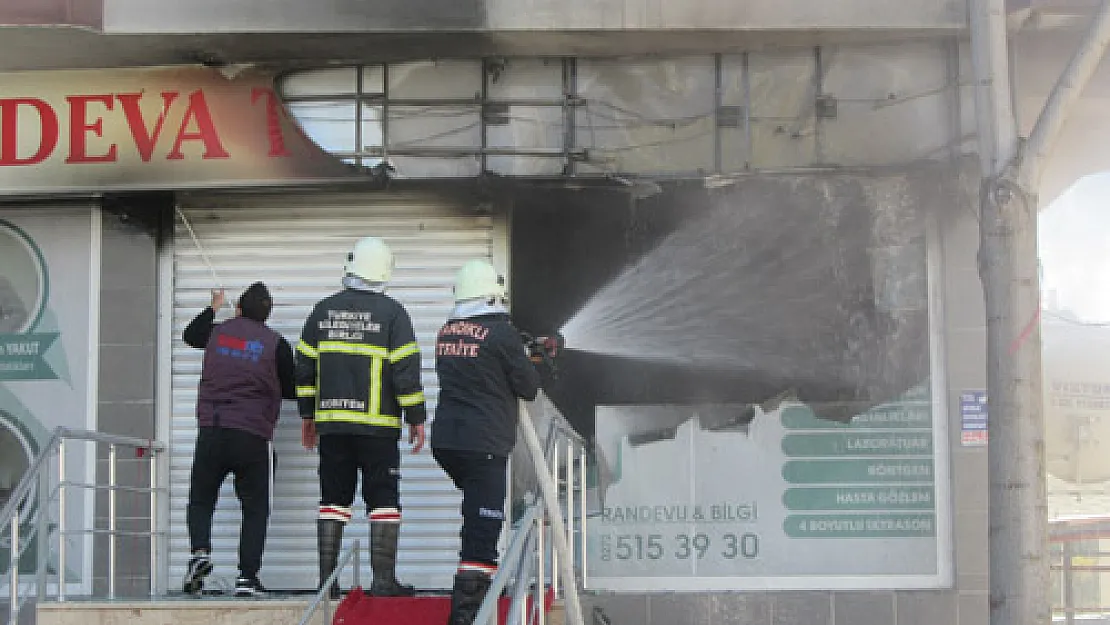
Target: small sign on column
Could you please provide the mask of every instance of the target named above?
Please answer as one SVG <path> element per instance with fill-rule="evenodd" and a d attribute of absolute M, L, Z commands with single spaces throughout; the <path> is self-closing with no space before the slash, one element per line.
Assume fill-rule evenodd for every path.
<path fill-rule="evenodd" d="M 988 439 L 988 409 L 986 392 L 982 390 L 963 391 L 960 396 L 961 430 L 961 446 L 970 447 L 986 446 Z"/>

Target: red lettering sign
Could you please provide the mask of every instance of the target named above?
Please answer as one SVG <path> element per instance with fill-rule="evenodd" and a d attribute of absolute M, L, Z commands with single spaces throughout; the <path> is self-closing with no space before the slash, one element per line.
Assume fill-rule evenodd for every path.
<path fill-rule="evenodd" d="M 118 94 L 117 98 L 120 103 L 138 152 L 143 162 L 149 162 L 152 158 L 154 149 L 162 132 L 166 117 L 173 103 L 179 94 L 175 92 L 162 92 L 161 95 L 163 103 L 162 110 L 155 122 L 152 130 L 148 128 L 140 107 L 141 93 Z"/>
<path fill-rule="evenodd" d="M 221 159 L 231 157 L 222 145 L 202 90 L 198 90 L 189 95 L 189 104 L 184 116 L 175 142 L 171 151 L 167 156 L 167 160 L 177 160 L 184 159 L 184 155 L 181 151 L 182 144 L 186 141 L 201 141 L 204 145 L 203 159 Z M 193 122 L 197 126 L 197 131 L 188 131 Z"/>
<path fill-rule="evenodd" d="M 159 94 L 161 105 L 156 118 L 150 110 L 144 115 L 143 99 L 155 97 L 144 92 L 69 95 L 64 98 L 68 111 L 55 110 L 47 100 L 30 97 L 0 99 L 0 167 L 36 165 L 47 160 L 57 150 L 61 131 L 59 119 L 68 124 L 68 152 L 64 160 L 66 164 L 118 163 L 121 151 L 127 151 L 128 133 L 141 162 L 150 162 L 161 147 L 165 160 L 182 160 L 186 158 L 183 148 L 188 142 L 200 142 L 202 160 L 229 159 L 204 90 L 198 89 L 183 97 L 179 91 L 167 90 Z M 292 157 L 283 132 L 283 113 L 279 97 L 268 87 L 252 87 L 248 104 L 243 90 L 243 105 L 258 108 L 261 101 L 265 114 L 269 158 Z M 171 144 L 166 146 L 165 127 L 172 114 L 173 124 L 179 124 Z M 33 137 L 37 126 L 37 143 L 28 148 L 27 139 Z M 123 125 L 125 121 L 127 132 L 119 132 Z"/>
<path fill-rule="evenodd" d="M 94 163 L 113 162 L 117 160 L 117 147 L 114 143 L 109 145 L 106 153 L 98 155 L 88 155 L 87 135 L 90 131 L 98 137 L 103 137 L 103 118 L 98 116 L 90 123 L 88 119 L 88 104 L 93 103 L 99 103 L 104 106 L 107 111 L 113 110 L 114 100 L 111 94 L 104 95 L 92 95 L 68 96 L 66 99 L 70 106 L 70 153 L 65 162 L 70 163 Z"/>
<path fill-rule="evenodd" d="M 0 100 L 0 166 L 19 166 L 32 165 L 43 162 L 54 150 L 58 142 L 59 126 L 57 117 L 52 108 L 45 101 L 35 98 L 10 98 Z M 18 146 L 19 110 L 21 106 L 34 108 L 39 117 L 41 130 L 37 152 L 29 157 L 19 159 Z"/>
<path fill-rule="evenodd" d="M 265 97 L 266 101 L 266 112 L 267 126 L 270 148 L 268 156 L 273 157 L 286 157 L 291 155 L 286 147 L 281 124 L 281 115 L 278 98 L 275 92 L 271 89 L 256 87 L 252 89 L 251 102 L 255 105 L 259 98 Z"/>

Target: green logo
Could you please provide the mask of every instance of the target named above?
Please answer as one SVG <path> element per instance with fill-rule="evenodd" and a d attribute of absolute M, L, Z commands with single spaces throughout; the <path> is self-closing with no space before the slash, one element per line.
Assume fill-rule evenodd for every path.
<path fill-rule="evenodd" d="M 58 340 L 58 332 L 35 332 L 47 308 L 49 286 L 46 264 L 42 253 L 27 234 L 13 224 L 0 220 L 0 297 L 0 381 L 35 380 L 51 380 L 59 377 L 45 360 L 46 351 Z"/>

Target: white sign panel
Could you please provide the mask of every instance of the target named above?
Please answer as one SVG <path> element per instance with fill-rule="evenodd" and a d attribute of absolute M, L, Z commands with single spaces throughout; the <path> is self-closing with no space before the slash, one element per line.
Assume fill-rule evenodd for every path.
<path fill-rule="evenodd" d="M 943 427 L 935 427 L 933 405 L 925 386 L 907 393 L 901 400 L 876 407 L 845 424 L 817 419 L 805 405 L 787 403 L 770 413 L 757 412 L 749 424 L 720 428 L 719 423 L 743 424 L 742 406 L 598 406 L 596 427 L 601 509 L 588 522 L 588 587 L 597 590 L 632 591 L 693 591 L 767 589 L 938 588 L 950 583 L 949 485 L 942 478 L 947 458 Z"/>
<path fill-rule="evenodd" d="M 77 430 L 95 429 L 96 327 L 99 321 L 96 292 L 99 282 L 98 217 L 91 208 L 64 209 L 44 207 L 35 209 L 0 210 L 0 503 L 4 503 L 58 425 Z M 90 581 L 91 537 L 85 530 L 91 523 L 91 493 L 72 489 L 66 503 L 67 552 L 64 570 L 67 581 L 83 589 Z M 93 470 L 91 448 L 71 443 L 66 451 L 67 481 L 88 482 Z M 37 536 L 21 557 L 20 568 L 25 574 L 35 571 L 40 542 Z M 31 536 L 42 503 L 37 501 L 22 516 L 22 536 Z M 57 573 L 57 532 L 52 532 L 48 563 L 51 573 Z M 7 567 L 11 540 L 0 545 L 0 559 Z"/>

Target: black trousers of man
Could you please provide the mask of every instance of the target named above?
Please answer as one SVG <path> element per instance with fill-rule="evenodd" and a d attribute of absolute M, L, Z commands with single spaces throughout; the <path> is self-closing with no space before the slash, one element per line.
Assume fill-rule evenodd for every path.
<path fill-rule="evenodd" d="M 488 572 L 495 572 L 499 556 L 497 546 L 504 521 L 504 508 L 507 492 L 506 469 L 508 458 L 487 453 L 433 448 L 433 456 L 463 494 L 462 509 L 463 522 L 461 532 L 460 571 L 471 567 L 482 570 L 484 564 Z"/>
<path fill-rule="evenodd" d="M 359 474 L 362 474 L 362 496 L 368 512 L 385 508 L 400 510 L 399 492 L 400 466 L 400 453 L 396 438 L 368 435 L 330 434 L 319 436 L 319 472 L 321 492 L 321 505 L 350 508 L 354 501 Z"/>
<path fill-rule="evenodd" d="M 261 437 L 241 430 L 219 427 L 203 427 L 199 429 L 190 481 L 189 498 L 187 508 L 187 524 L 193 551 L 211 551 L 212 519 L 222 484 L 229 473 L 233 475 L 236 494 L 241 503 L 242 519 L 239 542 L 239 566 L 242 577 L 255 578 L 260 570 L 270 511 L 270 489 L 272 458 L 268 441 Z"/>
<path fill-rule="evenodd" d="M 362 493 L 370 521 L 370 562 L 374 577 L 369 594 L 377 596 L 412 596 L 416 592 L 412 586 L 400 583 L 396 577 L 397 554 L 400 534 L 401 510 L 399 497 L 400 457 L 397 437 L 385 436 L 341 434 L 324 434 L 318 440 L 321 502 L 317 528 L 321 586 L 335 569 L 344 527 L 351 518 L 358 477 L 362 475 Z M 338 597 L 338 588 L 334 586 L 328 591 Z"/>

